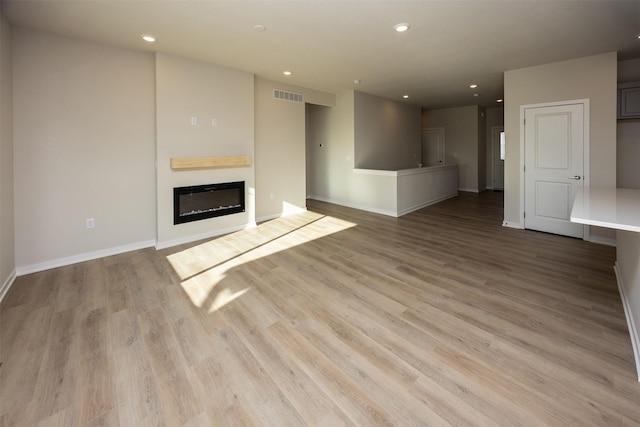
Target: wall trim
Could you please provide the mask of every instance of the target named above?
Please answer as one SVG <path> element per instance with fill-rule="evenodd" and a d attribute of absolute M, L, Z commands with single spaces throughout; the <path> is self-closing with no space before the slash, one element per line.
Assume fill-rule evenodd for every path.
<path fill-rule="evenodd" d="M 276 219 L 286 216 L 288 216 L 283 213 L 278 213 L 276 214 L 268 215 L 257 218 L 256 219 L 256 223 L 258 224 Z"/>
<path fill-rule="evenodd" d="M 256 227 L 256 222 L 251 222 L 246 224 L 222 229 L 218 229 L 208 232 L 179 238 L 155 243 L 155 248 L 159 250 L 183 244 L 191 243 L 196 241 L 208 239 L 235 232 Z"/>
<path fill-rule="evenodd" d="M 617 246 L 617 242 L 615 238 L 607 238 L 594 236 L 590 236 L 589 240 L 588 241 L 593 243 L 605 245 L 615 247 Z"/>
<path fill-rule="evenodd" d="M 457 192 L 434 199 L 430 200 L 424 203 L 398 211 L 398 217 L 402 216 L 407 214 L 421 209 L 426 207 L 440 202 L 458 196 Z"/>
<path fill-rule="evenodd" d="M 148 240 L 121 246 L 104 249 L 53 260 L 35 264 L 19 267 L 16 270 L 16 275 L 20 276 L 46 270 L 59 267 L 92 260 L 146 248 L 153 247 L 156 242 L 155 240 Z"/>
<path fill-rule="evenodd" d="M 311 199 L 334 204 L 351 208 L 365 211 L 384 215 L 394 217 L 398 217 L 397 213 L 393 211 L 374 208 L 368 206 L 356 204 L 319 196 L 312 196 L 307 197 Z"/>
<path fill-rule="evenodd" d="M 307 210 L 306 206 L 305 208 L 301 208 L 297 210 L 289 212 L 283 212 L 270 215 L 263 216 L 259 218 L 256 218 L 256 222 L 257 224 L 268 221 L 276 219 L 281 218 L 300 213 L 308 211 Z"/>
<path fill-rule="evenodd" d="M 3 299 L 13 284 L 16 278 L 16 270 L 14 269 L 6 280 L 2 285 L 0 288 L 0 301 L 1 303 Z"/>
<path fill-rule="evenodd" d="M 635 329 L 633 315 L 628 298 L 624 291 L 625 287 L 623 281 L 622 275 L 619 270 L 617 261 L 614 266 L 615 276 L 616 274 L 617 284 L 623 305 L 624 311 L 628 326 L 633 350 L 638 380 L 640 383 L 640 338 L 639 331 Z"/>
<path fill-rule="evenodd" d="M 517 222 L 503 221 L 503 224 L 501 224 L 505 227 L 517 229 L 524 229 L 524 224 L 522 223 Z"/>
<path fill-rule="evenodd" d="M 480 193 L 479 189 L 478 188 L 472 189 L 474 188 L 458 188 L 458 191 L 463 192 Z"/>

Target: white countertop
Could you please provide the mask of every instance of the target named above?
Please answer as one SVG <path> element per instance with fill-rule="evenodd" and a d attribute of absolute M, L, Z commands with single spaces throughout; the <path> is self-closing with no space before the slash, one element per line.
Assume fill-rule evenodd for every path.
<path fill-rule="evenodd" d="M 570 218 L 571 222 L 629 231 L 640 232 L 640 190 L 633 189 L 605 188 L 584 187 L 577 191 Z"/>
<path fill-rule="evenodd" d="M 397 176 L 428 173 L 434 172 L 442 169 L 449 168 L 456 168 L 458 164 L 444 164 L 442 165 L 437 165 L 398 170 L 391 170 L 369 169 L 354 168 L 353 171 L 354 174 L 372 175 L 387 176 Z"/>

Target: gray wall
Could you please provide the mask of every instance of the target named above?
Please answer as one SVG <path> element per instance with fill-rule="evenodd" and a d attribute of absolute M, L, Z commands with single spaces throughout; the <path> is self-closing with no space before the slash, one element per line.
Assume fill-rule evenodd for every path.
<path fill-rule="evenodd" d="M 504 212 L 505 222 L 513 226 L 522 226 L 522 216 L 521 187 L 522 171 L 520 145 L 520 134 L 521 130 L 520 107 L 524 105 L 582 99 L 590 99 L 590 165 L 590 185 L 604 187 L 616 187 L 616 84 L 617 56 L 615 52 L 505 72 L 505 125 L 506 147 L 505 174 L 505 201 Z M 608 240 L 613 239 L 613 234 L 608 230 L 597 230 L 592 226 L 592 237 Z"/>
<path fill-rule="evenodd" d="M 477 113 L 478 115 L 477 121 L 478 127 L 478 147 L 477 151 L 478 159 L 478 190 L 483 191 L 487 189 L 487 169 L 486 165 L 487 161 L 487 147 L 488 141 L 486 135 L 487 130 L 486 113 L 486 109 L 480 106 Z"/>
<path fill-rule="evenodd" d="M 305 132 L 305 104 L 274 99 L 273 89 L 287 90 L 297 93 L 303 92 L 296 88 L 287 87 L 265 79 L 255 78 L 255 126 L 256 130 L 255 145 L 256 158 L 262 159 L 255 167 L 256 179 L 256 219 L 261 220 L 280 215 L 295 208 L 302 209 L 306 208 Z M 287 122 L 286 126 L 278 125 Z M 277 169 L 272 166 L 281 165 Z M 297 177 L 293 181 L 290 177 Z"/>
<path fill-rule="evenodd" d="M 420 161 L 421 153 L 421 137 L 420 130 L 421 108 L 400 102 L 379 97 L 356 91 L 354 103 L 355 125 L 355 167 L 365 169 L 396 170 L 415 168 Z"/>
<path fill-rule="evenodd" d="M 640 119 L 626 119 L 617 121 L 617 186 L 621 188 L 631 188 L 640 189 Z M 622 61 L 618 63 L 618 83 L 623 83 L 640 82 L 640 58 L 632 60 Z"/>
<path fill-rule="evenodd" d="M 480 136 L 480 114 L 481 110 L 477 105 L 460 107 L 432 110 L 424 110 L 422 114 L 422 128 L 445 128 L 445 164 L 458 164 L 459 174 L 458 186 L 460 191 L 478 192 L 481 188 L 479 181 L 479 161 L 485 162 L 485 155 L 479 156 L 479 149 L 485 150 L 483 142 L 484 134 Z"/>
<path fill-rule="evenodd" d="M 11 36 L 10 25 L 0 13 L 0 298 L 14 277 L 15 271 L 14 211 L 13 190 L 14 181 L 13 160 L 13 134 L 12 123 L 13 119 L 12 106 L 12 75 Z"/>
<path fill-rule="evenodd" d="M 155 237 L 154 126 L 154 62 L 152 54 L 136 52 L 14 27 L 13 37 L 14 95 L 15 213 L 16 253 L 16 266 L 44 265 L 49 261 L 141 242 L 152 242 Z M 95 218 L 95 229 L 86 229 L 86 218 Z"/>
<path fill-rule="evenodd" d="M 371 206 L 381 206 L 388 202 L 383 182 L 375 183 L 376 178 L 355 173 L 353 168 L 387 170 L 395 170 L 415 168 L 420 157 L 420 108 L 403 103 L 353 91 L 337 94 L 335 107 L 308 106 L 306 111 L 307 127 L 307 193 L 309 197 L 353 207 L 357 207 L 366 209 Z"/>
<path fill-rule="evenodd" d="M 492 145 L 492 131 L 494 127 L 504 127 L 504 109 L 501 105 L 500 107 L 492 107 L 486 109 L 486 130 L 485 134 L 486 142 L 486 172 L 487 170 L 485 184 L 487 188 L 493 188 L 494 166 L 492 156 L 493 156 Z"/>
<path fill-rule="evenodd" d="M 257 191 L 251 214 L 268 217 L 281 215 L 288 204 L 304 209 L 306 192 L 304 166 L 305 148 L 304 105 L 270 100 L 275 83 L 254 78 L 254 74 L 164 54 L 156 55 L 108 46 L 21 28 L 14 28 L 10 50 L 8 35 L 10 26 L 2 20 L 2 76 L 1 163 L 2 180 L 1 185 L 2 256 L 0 278 L 5 280 L 15 268 L 19 274 L 152 244 L 158 239 L 169 243 L 238 224 L 204 221 L 205 229 L 182 224 L 178 234 L 170 221 L 170 188 L 192 179 L 209 181 L 213 171 L 171 171 L 168 164 L 171 157 L 231 155 L 251 155 L 252 167 L 235 169 Z M 307 101 L 325 105 L 335 104 L 335 95 L 301 88 Z M 11 153 L 12 146 L 15 151 L 14 182 L 10 181 Z M 86 229 L 86 218 L 95 218 L 95 229 Z M 198 117 L 198 126 L 191 126 L 190 117 Z M 12 112 L 14 131 L 13 144 L 10 130 Z M 218 127 L 211 127 L 211 118 L 218 118 Z M 14 230 L 16 252 L 13 260 L 13 236 Z M 9 94 L 13 85 L 13 107 Z M 11 202 L 13 190 L 16 194 L 14 206 Z M 244 222 L 251 222 L 248 212 Z M 15 206 L 15 225 L 12 217 Z"/>

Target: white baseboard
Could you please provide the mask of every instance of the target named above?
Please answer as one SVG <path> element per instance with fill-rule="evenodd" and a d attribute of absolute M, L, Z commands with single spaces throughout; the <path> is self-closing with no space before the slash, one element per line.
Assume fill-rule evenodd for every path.
<path fill-rule="evenodd" d="M 614 269 L 616 275 L 618 287 L 624 309 L 624 311 L 628 326 L 636 365 L 636 373 L 638 377 L 638 381 L 640 382 L 640 337 L 639 332 L 635 327 L 635 323 L 628 298 L 624 291 L 625 287 L 622 281 L 623 280 L 616 261 Z"/>
<path fill-rule="evenodd" d="M 307 196 L 311 199 L 334 204 L 351 208 L 383 215 L 394 217 L 398 217 L 434 204 L 453 197 L 455 197 L 459 194 L 457 192 L 411 207 L 402 210 L 397 212 L 375 208 L 367 206 L 345 202 L 338 200 L 317 196 Z"/>
<path fill-rule="evenodd" d="M 3 299 L 15 280 L 16 276 L 16 270 L 14 269 L 9 276 L 5 281 L 0 288 L 0 301 L 1 303 Z"/>
<path fill-rule="evenodd" d="M 393 217 L 398 217 L 397 213 L 393 211 L 374 208 L 367 206 L 356 204 L 319 196 L 309 196 L 310 200 L 311 199 L 334 204 L 360 210 Z"/>
<path fill-rule="evenodd" d="M 503 224 L 501 224 L 505 227 L 517 229 L 524 229 L 524 225 L 522 223 L 516 222 L 503 221 Z"/>
<path fill-rule="evenodd" d="M 260 223 L 271 220 L 281 218 L 295 214 L 305 212 L 308 210 L 305 208 L 301 208 L 295 211 L 283 212 L 271 215 L 263 216 L 259 218 L 256 218 L 256 223 Z"/>
<path fill-rule="evenodd" d="M 82 262 L 105 257 L 110 256 L 154 246 L 156 240 L 149 240 L 121 246 L 95 251 L 63 258 L 25 266 L 17 267 L 15 275 L 20 276 L 50 269 Z"/>
<path fill-rule="evenodd" d="M 256 227 L 255 221 L 247 224 L 223 229 L 218 229 L 210 231 L 210 232 L 187 236 L 176 239 L 156 242 L 155 246 L 158 250 L 202 240 L 208 239 L 243 230 Z"/>
<path fill-rule="evenodd" d="M 256 223 L 259 224 L 263 222 L 264 222 L 280 218 L 287 215 L 282 214 L 284 213 L 278 213 L 280 214 L 276 214 L 264 216 L 257 218 L 256 219 Z"/>
<path fill-rule="evenodd" d="M 614 247 L 618 246 L 615 238 L 604 238 L 591 235 L 590 234 L 588 242 L 589 241 L 593 243 L 605 245 Z"/>
<path fill-rule="evenodd" d="M 458 191 L 465 192 L 478 193 L 480 192 L 476 187 L 475 189 L 471 188 L 458 188 Z"/>
<path fill-rule="evenodd" d="M 416 206 L 404 209 L 398 212 L 398 217 L 423 208 L 440 202 L 454 197 L 458 196 L 458 192 L 451 194 L 438 198 L 431 200 Z"/>

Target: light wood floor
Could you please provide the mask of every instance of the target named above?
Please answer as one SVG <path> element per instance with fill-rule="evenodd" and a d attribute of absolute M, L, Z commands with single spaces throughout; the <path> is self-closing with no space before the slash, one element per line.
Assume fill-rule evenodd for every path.
<path fill-rule="evenodd" d="M 396 219 L 309 200 L 308 213 L 268 222 L 257 228 L 207 242 L 159 251 L 148 249 L 19 277 L 1 304 L 0 422 L 7 426 L 105 426 L 184 425 L 339 426 L 343 425 L 616 426 L 640 425 L 640 395 L 626 323 L 613 272 L 615 249 L 568 238 L 502 227 L 502 193 L 466 194 Z"/>

